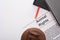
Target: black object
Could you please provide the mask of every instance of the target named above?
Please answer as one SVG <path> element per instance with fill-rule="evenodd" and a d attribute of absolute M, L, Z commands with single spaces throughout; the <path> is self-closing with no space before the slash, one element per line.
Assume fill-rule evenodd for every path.
<path fill-rule="evenodd" d="M 34 1 L 33 5 L 37 6 L 41 6 L 40 7 L 49 11 L 52 12 L 52 13 L 60 27 L 60 0 L 34 0 Z"/>
<path fill-rule="evenodd" d="M 50 11 L 50 10 L 46 2 L 44 1 L 46 0 L 34 0 L 34 3 L 33 4 L 37 6 L 41 6 L 40 7 L 45 9 L 49 11 Z"/>

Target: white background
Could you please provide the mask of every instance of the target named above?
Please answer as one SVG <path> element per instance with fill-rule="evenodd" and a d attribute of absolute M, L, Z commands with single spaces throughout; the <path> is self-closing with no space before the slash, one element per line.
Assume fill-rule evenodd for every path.
<path fill-rule="evenodd" d="M 0 40 L 20 40 L 20 34 L 21 28 L 25 26 L 27 24 L 33 20 L 34 20 L 35 12 L 37 7 L 33 6 L 33 1 L 35 0 L 0 0 Z"/>

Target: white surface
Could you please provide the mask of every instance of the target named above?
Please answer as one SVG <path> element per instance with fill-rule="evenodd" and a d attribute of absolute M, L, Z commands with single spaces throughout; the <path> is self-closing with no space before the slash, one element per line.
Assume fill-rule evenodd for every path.
<path fill-rule="evenodd" d="M 36 19 L 34 19 L 35 13 L 37 8 L 36 6 L 33 6 L 33 2 L 34 0 L 0 0 L 0 40 L 20 40 L 20 37 L 22 30 L 25 30 L 23 29 L 25 26 L 26 25 L 32 21 Z M 44 13 L 45 11 L 42 9 L 42 10 L 40 10 L 41 11 L 41 13 Z M 49 15 L 49 17 L 47 17 L 48 19 L 50 18 L 50 21 L 51 21 L 50 15 L 48 14 L 47 15 Z M 35 24 L 33 24 L 34 22 L 32 23 L 33 25 L 30 25 L 30 26 L 34 26 L 34 25 L 36 26 Z M 50 26 L 51 25 L 51 23 L 49 25 L 46 25 L 46 26 Z M 47 27 L 45 27 L 43 29 L 46 30 L 45 28 Z M 56 22 L 52 22 L 52 24 Z M 42 14 L 39 15 L 39 16 L 42 15 Z M 43 11 L 42 10 L 43 10 Z M 53 20 L 54 21 L 54 20 Z M 47 28 L 48 28 L 48 27 Z"/>
<path fill-rule="evenodd" d="M 32 4 L 34 0 L 0 0 L 0 40 L 19 40 L 20 38 L 19 39 L 20 35 L 21 27 L 25 26 L 25 25 L 31 21 L 33 20 L 31 19 L 34 19 L 35 14 L 33 13 L 37 10 L 35 10 L 36 8 L 32 5 L 34 4 Z"/>

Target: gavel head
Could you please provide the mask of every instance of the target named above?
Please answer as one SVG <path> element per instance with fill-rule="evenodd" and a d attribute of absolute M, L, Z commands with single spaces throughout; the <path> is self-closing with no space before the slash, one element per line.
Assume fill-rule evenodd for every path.
<path fill-rule="evenodd" d="M 29 28 L 31 29 L 27 29 L 22 35 L 21 40 L 46 40 L 45 34 L 39 29 L 37 28 Z"/>

